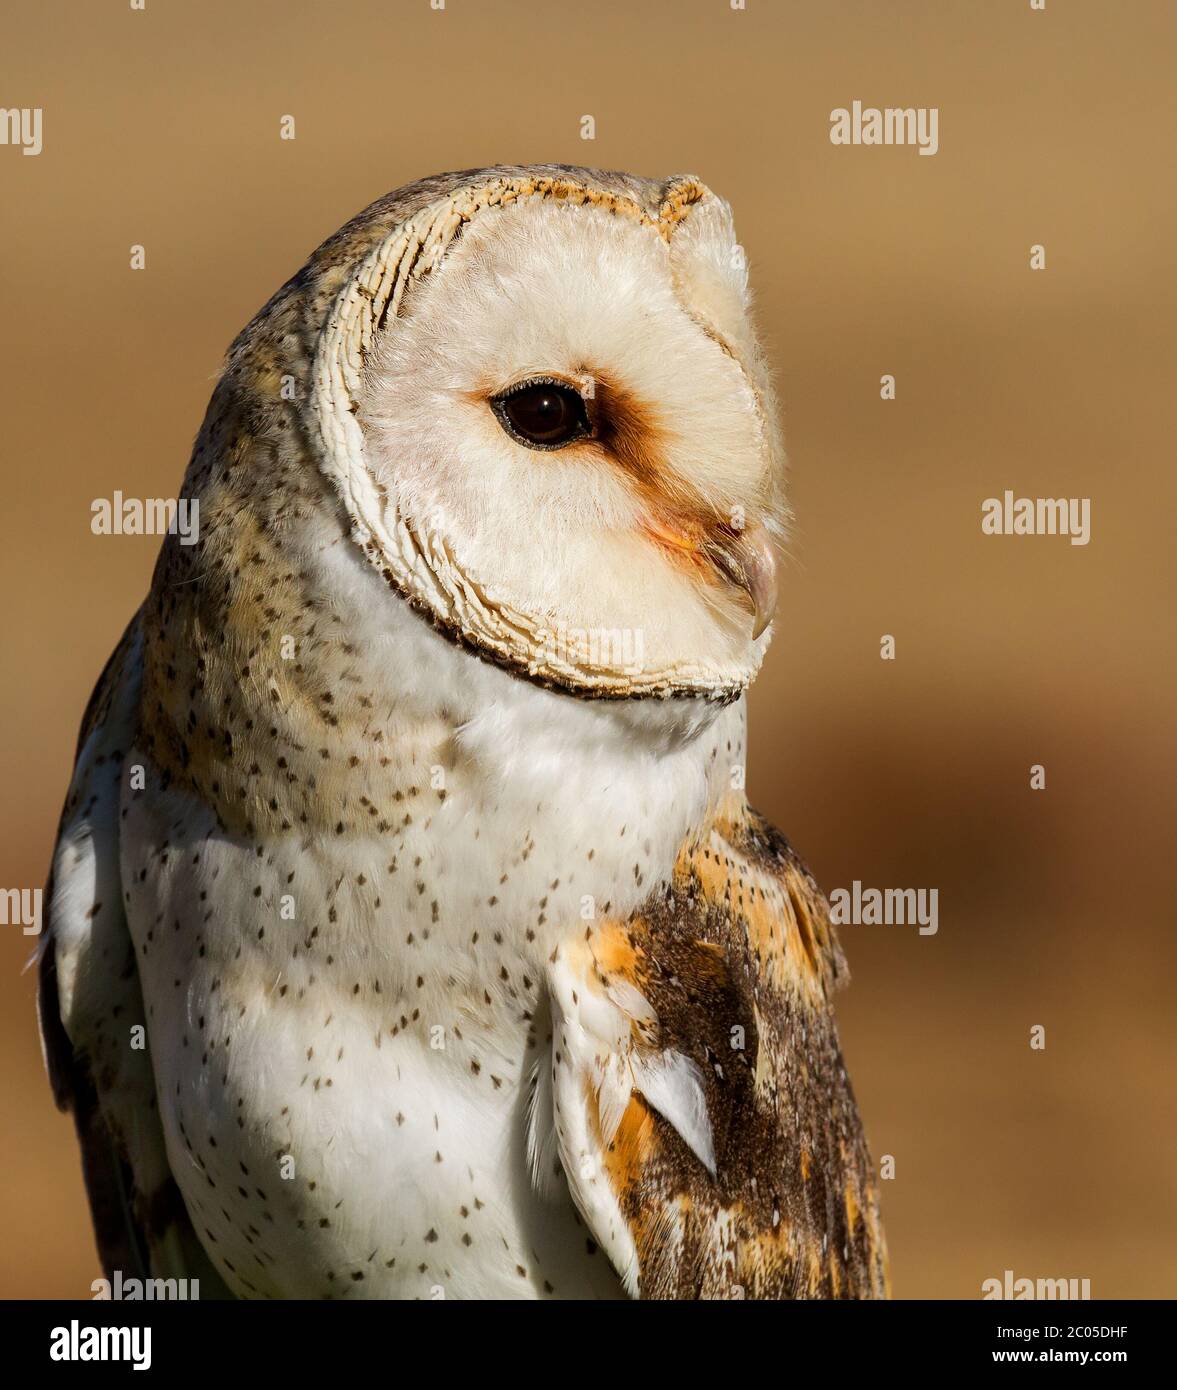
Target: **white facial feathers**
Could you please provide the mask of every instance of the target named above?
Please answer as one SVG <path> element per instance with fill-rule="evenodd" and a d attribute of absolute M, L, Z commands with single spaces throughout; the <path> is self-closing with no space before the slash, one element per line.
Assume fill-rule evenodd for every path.
<path fill-rule="evenodd" d="M 338 382 L 318 395 L 319 411 L 349 417 L 321 428 L 346 504 L 361 506 L 358 538 L 399 587 L 474 644 L 542 679 L 602 693 L 636 694 L 694 691 L 730 698 L 752 679 L 766 645 L 753 639 L 738 568 L 720 554 L 746 526 L 779 529 L 779 465 L 755 340 L 745 314 L 746 272 L 725 204 L 701 190 L 694 205 L 666 227 L 621 199 L 576 200 L 533 193 L 479 208 L 453 229 L 439 213 L 418 219 L 409 246 L 428 243 L 418 256 L 429 272 L 382 270 L 375 254 L 361 277 L 364 292 L 339 297 L 359 325 L 336 327 L 327 360 L 339 360 Z M 530 377 L 572 383 L 598 426 L 592 437 L 543 453 L 508 434 L 492 405 L 495 394 Z M 383 284 L 397 311 L 364 305 Z M 445 249 L 434 247 L 438 227 L 450 228 Z"/>

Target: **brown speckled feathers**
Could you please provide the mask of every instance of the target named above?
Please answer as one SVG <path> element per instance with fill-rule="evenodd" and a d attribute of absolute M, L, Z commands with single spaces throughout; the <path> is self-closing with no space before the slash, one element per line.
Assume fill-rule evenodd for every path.
<path fill-rule="evenodd" d="M 714 1147 L 713 1176 L 671 1125 L 635 1091 L 602 1160 L 636 1245 L 641 1295 L 652 1298 L 867 1298 L 887 1295 L 886 1259 L 875 1182 L 836 1032 L 831 995 L 846 973 L 821 893 L 785 839 L 735 795 L 710 827 L 681 854 L 672 883 L 631 920 L 588 933 L 593 981 L 603 992 L 623 981 L 637 989 L 657 1017 L 642 1042 L 689 1058 L 701 1076 Z"/>

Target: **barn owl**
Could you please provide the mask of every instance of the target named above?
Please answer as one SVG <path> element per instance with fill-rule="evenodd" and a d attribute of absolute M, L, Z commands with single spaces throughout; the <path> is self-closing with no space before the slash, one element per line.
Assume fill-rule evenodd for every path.
<path fill-rule="evenodd" d="M 763 661 L 774 603 L 774 546 L 785 530 L 781 448 L 770 381 L 750 323 L 746 274 L 727 205 L 692 176 L 659 181 L 558 165 L 433 176 L 379 200 L 324 243 L 236 338 L 213 394 L 183 487 L 199 508 L 199 543 L 164 542 L 149 595 L 108 663 L 85 716 L 53 864 L 41 965 L 41 1028 L 58 1103 L 74 1109 L 101 1257 L 108 1272 L 201 1279 L 201 1290 L 248 1298 L 752 1298 L 885 1296 L 888 1281 L 875 1184 L 831 1011 L 845 968 L 821 893 L 785 839 L 744 800 L 745 691 Z"/>

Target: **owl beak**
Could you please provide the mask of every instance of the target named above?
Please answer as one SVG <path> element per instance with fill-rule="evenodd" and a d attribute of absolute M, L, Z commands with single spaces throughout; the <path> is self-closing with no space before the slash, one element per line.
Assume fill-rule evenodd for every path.
<path fill-rule="evenodd" d="M 702 548 L 705 555 L 720 573 L 746 594 L 751 605 L 753 617 L 753 640 L 759 639 L 772 620 L 777 603 L 776 556 L 768 530 L 759 522 L 739 531 L 708 538 Z"/>
<path fill-rule="evenodd" d="M 703 562 L 724 579 L 744 592 L 751 606 L 753 618 L 752 640 L 758 639 L 772 620 L 777 601 L 776 556 L 768 530 L 759 522 L 738 531 L 726 525 L 701 537 L 677 526 L 671 526 L 648 518 L 645 524 L 647 532 L 661 545 L 672 552 L 676 552 L 696 563 Z"/>

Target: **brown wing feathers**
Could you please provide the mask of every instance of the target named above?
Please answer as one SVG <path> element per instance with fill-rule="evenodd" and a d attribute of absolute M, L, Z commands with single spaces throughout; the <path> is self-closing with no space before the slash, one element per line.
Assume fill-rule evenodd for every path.
<path fill-rule="evenodd" d="M 871 1167 L 834 1025 L 829 996 L 845 971 L 820 893 L 784 838 L 741 802 L 735 803 L 680 858 L 673 884 L 620 930 L 625 942 L 596 958 L 613 962 L 658 1015 L 656 1044 L 693 1060 L 704 1086 L 717 1166 L 713 1177 L 669 1123 L 635 1092 L 606 1154 L 606 1165 L 637 1246 L 642 1296 L 668 1298 L 880 1297 L 886 1294 L 885 1255 Z"/>

